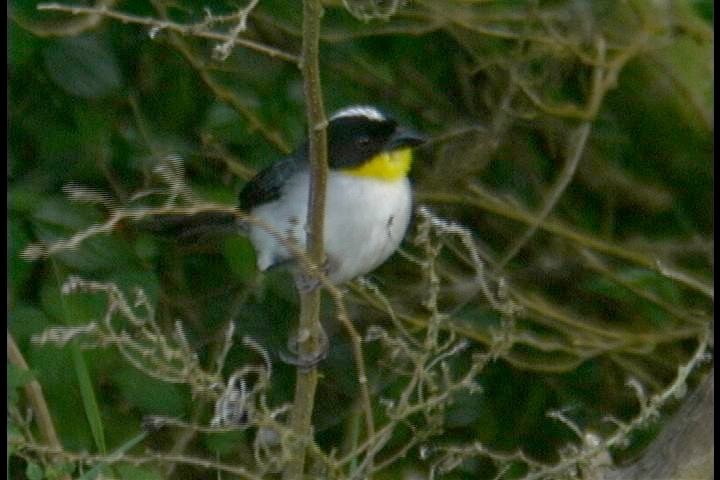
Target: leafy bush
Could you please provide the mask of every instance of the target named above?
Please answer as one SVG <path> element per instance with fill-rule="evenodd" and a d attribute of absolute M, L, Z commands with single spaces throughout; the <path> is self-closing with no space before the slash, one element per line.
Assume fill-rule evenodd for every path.
<path fill-rule="evenodd" d="M 639 455 L 661 427 L 669 409 L 704 374 L 713 312 L 712 155 L 712 2 L 579 1 L 347 0 L 324 2 L 319 60 L 326 111 L 357 103 L 378 104 L 432 137 L 418 153 L 412 175 L 419 212 L 400 252 L 377 271 L 340 289 L 325 284 L 321 316 L 331 350 L 320 366 L 306 473 L 316 478 L 598 478 Z M 265 0 L 232 6 L 225 2 L 100 1 L 90 6 L 12 1 L 9 40 L 9 437 L 11 478 L 208 478 L 273 478 L 293 460 L 298 434 L 290 423 L 296 367 L 283 361 L 301 307 L 286 272 L 256 273 L 253 249 L 243 237 L 207 233 L 193 240 L 159 234 L 146 227 L 170 215 L 223 214 L 246 218 L 234 207 L 238 189 L 258 170 L 290 153 L 306 134 L 300 48 L 303 32 L 301 3 Z"/>

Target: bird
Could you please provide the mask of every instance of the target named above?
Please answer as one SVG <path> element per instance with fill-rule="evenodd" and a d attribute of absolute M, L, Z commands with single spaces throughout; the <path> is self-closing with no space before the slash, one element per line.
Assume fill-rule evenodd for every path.
<path fill-rule="evenodd" d="M 331 284 L 340 285 L 372 271 L 386 261 L 398 248 L 410 224 L 413 201 L 413 192 L 408 176 L 413 160 L 413 149 L 426 142 L 426 137 L 412 128 L 402 126 L 384 110 L 370 105 L 352 105 L 331 113 L 326 127 L 328 164 L 323 238 L 326 261 L 323 267 Z M 262 170 L 243 187 L 239 194 L 239 208 L 260 222 L 241 222 L 241 228 L 247 235 L 256 252 L 257 267 L 261 272 L 294 262 L 294 256 L 276 234 L 284 235 L 301 248 L 305 248 L 310 176 L 309 145 L 306 140 L 295 152 Z"/>

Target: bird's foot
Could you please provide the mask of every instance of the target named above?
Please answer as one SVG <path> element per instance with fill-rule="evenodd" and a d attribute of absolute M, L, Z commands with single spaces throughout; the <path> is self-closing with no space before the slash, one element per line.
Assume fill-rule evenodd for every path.
<path fill-rule="evenodd" d="M 311 293 L 319 287 L 321 283 L 320 274 L 315 271 L 308 271 L 301 269 L 295 273 L 295 281 L 296 287 L 301 294 Z M 321 274 L 327 276 L 330 270 L 329 264 L 330 266 L 329 260 L 326 259 L 320 268 Z"/>
<path fill-rule="evenodd" d="M 297 367 L 303 372 L 307 373 L 317 366 L 320 362 L 326 358 L 329 351 L 329 340 L 322 326 L 319 326 L 317 340 L 313 351 L 308 351 L 300 345 L 309 341 L 310 334 L 307 330 L 303 329 L 298 333 L 291 334 L 288 339 L 288 348 L 289 352 L 280 351 L 279 356 L 284 362 Z"/>

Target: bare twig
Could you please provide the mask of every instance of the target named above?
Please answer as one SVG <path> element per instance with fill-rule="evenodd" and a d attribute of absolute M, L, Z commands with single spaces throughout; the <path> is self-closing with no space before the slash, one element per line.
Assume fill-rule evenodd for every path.
<path fill-rule="evenodd" d="M 290 153 L 290 147 L 280 133 L 276 130 L 270 128 L 261 122 L 256 113 L 249 109 L 239 97 L 230 89 L 221 84 L 211 73 L 207 67 L 205 60 L 195 55 L 189 45 L 180 36 L 172 34 L 169 38 L 170 43 L 179 51 L 188 62 L 198 73 L 201 79 L 220 101 L 226 103 L 230 106 L 247 120 L 251 129 L 259 131 L 264 138 L 285 154 Z"/>
<path fill-rule="evenodd" d="M 687 286 L 705 295 L 714 301 L 714 285 L 694 277 L 676 268 L 671 268 L 659 260 L 656 263 L 658 271 L 663 275 Z"/>
<path fill-rule="evenodd" d="M 534 215 L 516 206 L 509 204 L 494 196 L 478 185 L 470 185 L 469 189 L 476 195 L 472 196 L 456 192 L 430 192 L 418 194 L 418 198 L 423 201 L 443 203 L 466 204 L 514 220 L 531 225 L 534 221 Z M 605 241 L 594 236 L 583 233 L 554 219 L 549 219 L 539 225 L 541 229 L 578 244 L 609 255 L 629 261 L 643 267 L 655 268 L 655 260 L 645 253 Z"/>
<path fill-rule="evenodd" d="M 555 206 L 572 179 L 582 156 L 591 126 L 591 122 L 584 122 L 574 133 L 568 157 L 559 176 L 551 190 L 542 208 L 523 235 L 519 238 L 507 252 L 498 262 L 496 268 L 496 272 L 501 271 L 504 266 L 525 246 L 548 216 Z"/>
<path fill-rule="evenodd" d="M 28 400 L 32 406 L 35 416 L 42 438 L 49 448 L 58 450 L 62 450 L 62 445 L 54 427 L 53 421 L 42 391 L 42 387 L 37 380 L 33 379 L 27 383 L 24 387 Z M 29 371 L 29 368 L 22 354 L 9 331 L 7 333 L 7 351 L 8 361 L 12 364 L 25 371 Z"/>
<path fill-rule="evenodd" d="M 319 39 L 321 24 L 322 8 L 319 0 L 303 0 L 303 11 L 302 70 L 308 125 L 310 169 L 310 183 L 308 203 L 307 234 L 307 250 L 310 261 L 317 265 L 322 265 L 324 261 L 324 219 L 327 176 L 328 172 L 326 123 L 321 88 L 319 66 Z M 291 427 L 295 436 L 291 449 L 291 456 L 283 474 L 284 480 L 297 480 L 302 479 L 305 465 L 306 446 L 312 439 L 312 427 L 311 422 L 318 377 L 317 369 L 313 368 L 308 371 L 299 367 L 297 371 L 294 403 L 291 419 Z M 301 307 L 298 332 L 298 353 L 301 359 L 317 357 L 321 345 L 322 327 L 319 320 L 321 290 L 317 288 L 312 291 L 300 294 Z"/>
<path fill-rule="evenodd" d="M 238 39 L 238 35 L 247 29 L 247 18 L 259 2 L 259 0 L 251 0 L 246 7 L 240 9 L 236 12 L 237 22 L 235 26 L 230 31 L 230 38 L 225 42 L 215 47 L 214 54 L 221 60 L 225 60 L 230 54 L 234 45 Z"/>
<path fill-rule="evenodd" d="M 97 464 L 98 463 L 112 464 L 123 463 L 138 465 L 150 463 L 161 463 L 165 464 L 174 463 L 198 467 L 213 471 L 229 473 L 248 480 L 262 480 L 261 476 L 254 474 L 241 466 L 228 464 L 213 460 L 191 456 L 162 453 L 151 453 L 144 455 L 129 455 L 124 453 L 120 455 L 97 455 L 68 451 L 58 448 L 27 442 L 14 445 L 14 447 L 23 450 L 32 451 L 37 453 L 55 455 L 68 461 Z"/>
<path fill-rule="evenodd" d="M 13 21 L 23 28 L 40 37 L 55 37 L 76 36 L 93 29 L 97 27 L 101 21 L 103 17 L 100 13 L 86 15 L 80 18 L 75 18 L 60 22 L 56 21 L 41 22 L 31 22 L 11 14 Z M 117 0 L 98 0 L 95 8 L 102 9 L 106 9 L 113 6 Z"/>
<path fill-rule="evenodd" d="M 87 7 L 75 5 L 66 5 L 55 3 L 44 3 L 37 6 L 38 10 L 45 11 L 57 11 L 69 13 L 73 15 L 85 15 L 100 16 L 114 19 L 127 24 L 136 24 L 151 27 L 154 31 L 167 30 L 182 35 L 188 35 L 223 42 L 231 42 L 277 59 L 297 64 L 299 63 L 299 57 L 280 50 L 251 40 L 239 38 L 233 36 L 204 29 L 192 24 L 181 24 L 167 20 L 161 20 L 150 17 L 142 17 L 111 10 L 104 7 Z"/>

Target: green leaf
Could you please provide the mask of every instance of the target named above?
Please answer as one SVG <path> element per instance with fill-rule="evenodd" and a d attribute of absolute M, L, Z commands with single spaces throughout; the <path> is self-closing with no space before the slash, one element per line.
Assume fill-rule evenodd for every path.
<path fill-rule="evenodd" d="M 127 299 L 132 303 L 137 289 L 142 289 L 151 305 L 155 305 L 159 302 L 160 282 L 157 275 L 154 271 L 148 271 L 134 270 L 127 266 L 126 267 L 110 274 L 103 280 L 116 284 L 120 290 L 124 293 Z"/>
<path fill-rule="evenodd" d="M 70 202 L 67 198 L 60 196 L 48 196 L 36 207 L 32 215 L 32 219 L 36 222 L 50 226 L 59 227 L 68 231 L 73 232 L 102 221 L 102 216 L 98 210 L 91 206 L 78 204 Z"/>
<path fill-rule="evenodd" d="M 223 244 L 223 254 L 235 275 L 242 279 L 249 279 L 256 275 L 255 253 L 251 243 L 247 238 L 239 236 L 235 236 L 226 238 Z"/>
<path fill-rule="evenodd" d="M 62 463 L 54 463 L 46 467 L 45 475 L 47 480 L 60 480 L 65 479 L 72 476 L 76 469 L 75 464 L 67 462 Z"/>
<path fill-rule="evenodd" d="M 95 444 L 99 452 L 104 454 L 106 450 L 105 438 L 103 424 L 88 367 L 76 338 L 69 344 L 74 372 L 78 382 L 85 415 L 91 430 Z M 97 316 L 82 313 L 85 308 L 81 310 L 75 307 L 78 305 L 87 306 L 93 305 L 89 303 L 74 303 L 70 299 L 88 302 L 89 295 L 80 295 L 62 296 L 56 284 L 46 284 L 42 292 L 46 305 L 51 305 L 57 318 L 68 326 L 84 323 Z"/>
<path fill-rule="evenodd" d="M 7 366 L 7 385 L 9 389 L 16 389 L 21 387 L 34 380 L 35 376 L 31 370 L 24 369 L 14 364 L 8 363 Z"/>
<path fill-rule="evenodd" d="M 8 400 L 9 404 L 15 404 L 18 399 L 18 395 L 17 390 L 35 379 L 35 374 L 30 370 L 23 369 L 16 365 L 7 362 L 7 378 Z"/>
<path fill-rule="evenodd" d="M 117 470 L 120 475 L 120 478 L 127 480 L 159 480 L 163 478 L 162 474 L 155 468 L 148 466 L 139 466 L 124 464 L 117 466 Z"/>
<path fill-rule="evenodd" d="M 103 221 L 103 217 L 96 208 L 85 205 L 74 204 L 61 197 L 52 197 L 47 199 L 37 208 L 32 217 L 34 221 L 34 232 L 37 238 L 46 243 L 68 239 L 73 235 Z M 110 234 L 101 233 L 84 240 L 73 250 L 67 250 L 54 254 L 54 258 L 75 269 L 85 272 L 125 268 L 129 265 L 136 263 L 136 258 L 129 244 Z"/>
<path fill-rule="evenodd" d="M 235 110 L 225 104 L 219 103 L 215 103 L 208 109 L 207 116 L 203 125 L 203 129 L 205 129 L 215 137 L 219 141 L 230 143 L 241 143 L 247 138 L 248 134 L 245 122 Z"/>
<path fill-rule="evenodd" d="M 30 238 L 25 225 L 17 221 L 10 221 L 8 225 L 8 255 L 9 259 L 8 270 L 8 277 L 10 289 L 9 294 L 15 296 L 18 292 L 22 290 L 26 283 L 30 278 L 32 271 L 34 267 L 33 263 L 20 257 L 20 253 L 30 242 Z"/>
<path fill-rule="evenodd" d="M 63 295 L 60 289 L 64 277 L 57 278 L 49 277 L 40 288 L 40 299 L 43 310 L 46 314 L 54 320 L 65 323 L 69 325 L 82 325 L 100 317 L 105 312 L 107 303 L 106 298 L 103 294 L 98 293 L 94 294 L 74 293 L 67 295 Z"/>
<path fill-rule="evenodd" d="M 122 464 L 115 467 L 121 479 L 128 480 L 161 480 L 163 477 L 159 471 L 149 466 L 137 466 L 126 464 Z"/>
<path fill-rule="evenodd" d="M 44 477 L 44 473 L 42 467 L 36 463 L 30 461 L 27 465 L 25 472 L 28 480 L 42 480 Z"/>
<path fill-rule="evenodd" d="M 238 445 L 243 444 L 246 435 L 245 431 L 233 431 L 208 435 L 205 438 L 205 443 L 208 449 L 214 452 L 218 455 L 228 454 L 236 450 Z"/>
<path fill-rule="evenodd" d="M 172 384 L 149 378 L 144 373 L 130 367 L 111 373 L 113 383 L 119 388 L 124 401 L 137 408 L 144 414 L 165 415 L 175 417 L 183 417 L 187 411 L 186 397 L 182 393 L 179 388 Z"/>
<path fill-rule="evenodd" d="M 98 144 L 107 142 L 107 138 L 112 127 L 112 117 L 106 108 L 101 108 L 100 104 L 95 108 L 90 108 L 86 105 L 76 105 L 76 108 L 72 111 L 74 117 L 77 130 L 77 134 L 83 145 L 95 146 Z"/>
<path fill-rule="evenodd" d="M 42 191 L 38 185 L 30 182 L 17 182 L 9 186 L 8 195 L 8 209 L 12 212 L 17 212 L 23 214 L 28 214 L 36 210 L 39 204 L 47 198 L 47 193 Z"/>
<path fill-rule="evenodd" d="M 41 43 L 41 39 L 25 29 L 16 25 L 11 21 L 8 26 L 8 59 L 11 71 L 24 67 L 28 64 L 32 65 L 36 51 Z M 30 2 L 14 2 L 21 5 L 13 5 L 9 7 L 13 13 L 13 17 L 20 16 L 19 10 L 23 7 L 30 7 Z"/>
<path fill-rule="evenodd" d="M 56 84 L 70 94 L 86 98 L 97 98 L 105 96 L 118 89 L 122 83 L 121 74 L 114 55 L 95 35 L 63 38 L 52 43 L 45 52 L 45 66 L 49 75 Z"/>
<path fill-rule="evenodd" d="M 67 447 L 88 450 L 92 448 L 93 442 L 91 433 L 88 428 L 83 409 L 78 407 L 82 403 L 79 390 L 76 385 L 76 376 L 73 366 L 72 355 L 69 348 L 57 348 L 53 346 L 45 345 L 40 346 L 32 345 L 26 354 L 27 362 L 37 374 L 38 379 L 42 386 L 50 410 L 55 421 L 58 433 Z"/>
<path fill-rule="evenodd" d="M 137 237 L 134 243 L 134 253 L 142 260 L 153 260 L 159 253 L 157 241 L 152 235 L 140 233 Z"/>

